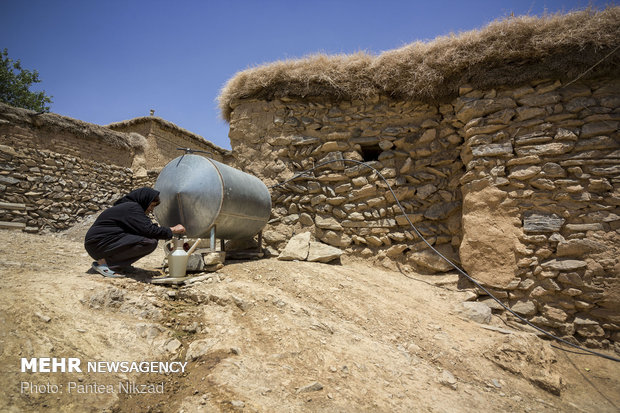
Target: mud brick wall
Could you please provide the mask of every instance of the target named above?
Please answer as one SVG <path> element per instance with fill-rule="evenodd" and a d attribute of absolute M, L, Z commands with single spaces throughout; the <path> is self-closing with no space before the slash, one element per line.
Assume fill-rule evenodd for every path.
<path fill-rule="evenodd" d="M 205 155 L 220 162 L 228 163 L 230 159 L 230 152 L 207 141 L 200 136 L 179 127 L 163 119 L 156 117 L 144 117 L 108 125 L 111 130 L 128 133 L 134 132 L 146 137 L 146 142 L 144 153 L 144 168 L 135 171 L 136 175 L 145 176 L 146 172 L 152 170 L 160 170 L 171 160 L 183 154 L 178 148 L 190 148 L 196 150 L 205 151 L 210 153 Z"/>
<path fill-rule="evenodd" d="M 351 159 L 367 162 L 387 178 L 413 222 L 437 249 L 460 264 L 518 313 L 564 337 L 576 338 L 594 346 L 619 340 L 620 320 L 620 241 L 620 151 L 618 129 L 620 117 L 620 83 L 613 79 L 599 79 L 565 85 L 560 81 L 547 79 L 508 89 L 476 90 L 463 84 L 456 99 L 438 104 L 398 101 L 384 97 L 370 101 L 334 102 L 316 99 L 242 100 L 235 102 L 230 122 L 231 145 L 237 165 L 272 185 L 327 160 Z M 281 249 L 292 234 L 309 230 L 322 241 L 386 265 L 409 265 L 419 271 L 438 272 L 451 270 L 415 237 L 382 181 L 374 174 L 355 164 L 335 162 L 303 178 L 272 190 L 273 217 L 263 236 L 273 250 Z"/>

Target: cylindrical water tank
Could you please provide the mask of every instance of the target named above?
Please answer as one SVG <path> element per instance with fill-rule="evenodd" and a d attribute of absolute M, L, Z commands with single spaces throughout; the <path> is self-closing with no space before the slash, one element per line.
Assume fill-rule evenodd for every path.
<path fill-rule="evenodd" d="M 211 159 L 199 155 L 185 154 L 168 163 L 160 173 L 154 187 L 160 194 L 161 204 L 153 210 L 160 225 L 173 226 L 180 223 L 186 227 L 186 236 L 193 237 L 209 238 L 211 229 L 215 224 L 215 237 L 222 239 L 240 239 L 254 236 L 266 225 L 271 213 L 271 196 L 265 184 L 255 177 Z"/>

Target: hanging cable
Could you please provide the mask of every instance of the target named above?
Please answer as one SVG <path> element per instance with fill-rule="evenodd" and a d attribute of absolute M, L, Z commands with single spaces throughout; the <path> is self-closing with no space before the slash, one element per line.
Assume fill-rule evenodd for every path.
<path fill-rule="evenodd" d="M 620 359 L 603 353 L 597 352 L 575 344 L 556 336 L 533 324 L 523 317 L 519 315 L 497 298 L 488 290 L 463 270 L 451 261 L 430 244 L 411 221 L 406 211 L 396 196 L 396 195 L 384 176 L 375 168 L 368 164 L 357 160 L 347 159 L 335 159 L 322 162 L 309 169 L 295 175 L 291 178 L 277 184 L 270 186 L 269 189 L 277 188 L 300 177 L 308 174 L 321 167 L 334 162 L 348 162 L 357 164 L 365 167 L 373 171 L 381 178 L 388 188 L 397 205 L 410 226 L 418 237 L 436 254 L 450 265 L 459 273 L 464 276 L 498 303 L 505 309 L 520 320 L 540 332 L 562 343 L 594 355 L 620 363 Z"/>

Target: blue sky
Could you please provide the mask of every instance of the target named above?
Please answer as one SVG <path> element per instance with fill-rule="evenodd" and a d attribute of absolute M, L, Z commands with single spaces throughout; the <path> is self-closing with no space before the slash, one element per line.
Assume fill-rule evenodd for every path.
<path fill-rule="evenodd" d="M 151 108 L 159 116 L 199 135 L 224 148 L 230 148 L 227 124 L 221 119 L 216 100 L 222 86 L 237 72 L 259 64 L 322 52 L 331 54 L 364 51 L 374 54 L 399 47 L 417 40 L 431 40 L 437 36 L 479 28 L 512 12 L 516 15 L 583 9 L 590 4 L 600 8 L 618 2 L 589 0 L 532 0 L 512 1 L 490 0 L 449 1 L 341 0 L 322 1 L 270 0 L 204 1 L 190 0 L 163 1 L 155 0 L 0 0 L 0 49 L 8 48 L 10 58 L 21 60 L 23 67 L 38 70 L 42 82 L 34 88 L 53 96 L 52 112 L 98 124 L 105 124 L 148 115 Z"/>

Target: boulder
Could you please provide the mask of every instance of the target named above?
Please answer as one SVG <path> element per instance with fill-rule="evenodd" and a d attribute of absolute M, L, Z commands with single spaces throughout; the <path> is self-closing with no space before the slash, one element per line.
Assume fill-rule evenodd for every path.
<path fill-rule="evenodd" d="M 518 269 L 516 253 L 520 244 L 520 238 L 523 234 L 520 228 L 515 225 L 519 218 L 519 211 L 515 208 L 504 207 L 503 201 L 507 198 L 507 193 L 493 186 L 487 186 L 478 190 L 471 191 L 464 194 L 462 220 L 463 232 L 463 240 L 460 246 L 459 255 L 464 269 L 476 280 L 488 286 L 504 288 L 511 283 Z"/>

